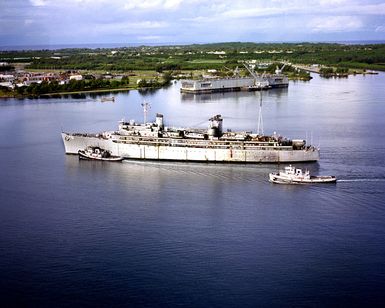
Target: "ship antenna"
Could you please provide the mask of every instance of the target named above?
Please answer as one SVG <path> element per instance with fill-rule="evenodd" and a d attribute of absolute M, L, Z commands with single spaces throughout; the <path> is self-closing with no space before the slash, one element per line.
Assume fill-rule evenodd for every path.
<path fill-rule="evenodd" d="M 262 88 L 260 91 L 260 98 L 259 111 L 258 124 L 257 133 L 258 135 L 263 136 L 264 134 L 263 124 L 262 111 Z"/>
<path fill-rule="evenodd" d="M 313 145 L 313 132 L 311 131 L 310 145 Z"/>
<path fill-rule="evenodd" d="M 144 101 L 141 105 L 143 107 L 144 123 L 145 125 L 147 121 L 147 114 L 150 108 L 151 108 L 149 103 Z"/>

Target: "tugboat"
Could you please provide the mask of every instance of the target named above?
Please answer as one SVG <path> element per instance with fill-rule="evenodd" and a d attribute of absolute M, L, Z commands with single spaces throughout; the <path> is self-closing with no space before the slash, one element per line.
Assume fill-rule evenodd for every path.
<path fill-rule="evenodd" d="M 84 150 L 80 150 L 78 151 L 79 159 L 95 160 L 104 161 L 121 162 L 124 158 L 120 156 L 112 156 L 110 152 L 106 150 L 102 149 L 98 147 L 90 147 L 92 146 L 88 147 Z"/>
<path fill-rule="evenodd" d="M 280 171 L 277 173 L 269 173 L 269 181 L 273 183 L 282 184 L 308 184 L 329 183 L 336 183 L 337 180 L 335 176 L 311 176 L 309 170 L 302 171 L 302 169 L 294 167 L 290 165 L 286 167 L 285 166 L 284 171 Z"/>

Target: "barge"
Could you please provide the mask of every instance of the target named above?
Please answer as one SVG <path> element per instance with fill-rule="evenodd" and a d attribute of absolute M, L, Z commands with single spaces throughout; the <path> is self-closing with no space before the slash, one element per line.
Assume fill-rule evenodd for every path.
<path fill-rule="evenodd" d="M 238 77 L 240 76 L 224 78 L 206 78 L 199 80 L 182 80 L 180 91 L 183 93 L 191 93 L 196 94 L 220 92 L 243 91 L 255 91 L 264 90 L 272 88 L 287 88 L 289 84 L 288 77 L 282 73 L 283 66 L 280 70 L 277 66 L 276 74 L 257 74 L 246 65 L 245 65 L 252 77 Z"/>

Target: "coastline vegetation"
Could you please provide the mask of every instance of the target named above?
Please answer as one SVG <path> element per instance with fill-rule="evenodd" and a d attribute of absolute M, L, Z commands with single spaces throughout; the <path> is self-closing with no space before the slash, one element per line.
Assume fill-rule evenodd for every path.
<path fill-rule="evenodd" d="M 242 61 L 257 60 L 263 62 L 287 62 L 303 64 L 317 64 L 329 66 L 368 69 L 385 70 L 385 44 L 355 45 L 320 43 L 278 43 L 274 44 L 262 43 L 217 43 L 213 44 L 169 46 L 148 46 L 100 49 L 70 49 L 27 51 L 0 51 L 0 60 L 11 63 L 26 62 L 31 63 L 27 68 L 34 69 L 90 70 L 117 71 L 144 70 L 153 70 L 158 71 L 173 70 L 221 69 L 225 65 L 234 67 Z"/>
<path fill-rule="evenodd" d="M 332 67 L 322 67 L 319 72 L 321 76 L 326 78 L 335 77 L 348 77 L 349 71 L 349 69 L 345 67 L 338 67 L 335 69 Z"/>
<path fill-rule="evenodd" d="M 378 70 L 385 70 L 385 44 L 351 45 L 324 43 L 235 43 L 200 44 L 171 46 L 147 46 L 116 48 L 108 48 L 86 49 L 87 48 L 48 50 L 0 51 L 0 62 L 7 63 L 1 68 L 1 72 L 22 66 L 27 71 L 52 71 L 77 70 L 85 73 L 100 72 L 115 74 L 122 74 L 129 77 L 121 81 L 100 79 L 73 81 L 63 85 L 53 82 L 48 82 L 33 86 L 16 88 L 13 92 L 2 87 L 0 91 L 0 96 L 15 96 L 34 96 L 49 93 L 80 91 L 88 91 L 96 89 L 143 88 L 157 88 L 168 84 L 171 79 L 184 78 L 191 76 L 202 76 L 202 70 L 217 70 L 218 75 L 231 76 L 238 66 L 241 75 L 248 74 L 241 64 L 252 60 L 256 65 L 256 70 L 260 73 L 273 73 L 277 65 L 281 67 L 281 63 L 288 63 L 304 65 L 319 65 L 321 76 L 345 76 L 351 71 Z M 310 74 L 287 64 L 282 71 L 292 79 L 310 80 Z M 146 76 L 148 71 L 152 72 L 151 77 Z M 271 65 L 265 66 L 258 65 L 267 63 Z"/>
<path fill-rule="evenodd" d="M 121 81 L 113 80 L 114 81 L 100 79 L 82 80 L 71 80 L 65 84 L 60 84 L 56 81 L 49 82 L 45 81 L 41 83 L 33 83 L 29 86 L 15 87 L 16 97 L 21 97 L 25 96 L 32 97 L 40 96 L 40 95 L 53 93 L 72 92 L 78 92 L 95 90 L 100 89 L 110 89 L 123 88 L 128 86 L 129 82 L 128 78 L 123 77 Z"/>

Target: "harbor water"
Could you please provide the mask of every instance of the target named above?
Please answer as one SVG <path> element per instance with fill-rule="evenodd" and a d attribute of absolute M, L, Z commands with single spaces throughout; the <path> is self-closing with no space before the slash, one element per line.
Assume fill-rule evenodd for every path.
<path fill-rule="evenodd" d="M 309 82 L 290 82 L 289 88 L 263 91 L 263 127 L 265 134 L 277 133 L 293 139 L 306 139 L 321 148 L 321 159 L 318 163 L 295 164 L 315 175 L 335 175 L 340 181 L 330 185 L 277 185 L 268 182 L 268 174 L 285 166 L 264 164 L 247 165 L 156 162 L 131 162 L 115 163 L 80 161 L 77 156 L 66 156 L 59 132 L 97 132 L 116 129 L 119 119 L 143 121 L 141 102 L 146 101 L 152 105 L 146 118 L 153 120 L 157 112 L 163 114 L 166 126 L 207 127 L 210 116 L 222 114 L 224 130 L 257 131 L 260 92 L 242 92 L 195 95 L 179 94 L 179 82 L 158 91 L 114 93 L 115 102 L 101 102 L 101 96 L 88 95 L 72 97 L 0 101 L 0 298 L 3 306 L 88 306 L 92 307 L 131 306 L 244 307 L 271 306 L 382 306 L 385 302 L 385 86 L 385 73 L 375 75 L 359 75 L 341 79 L 322 79 L 317 75 Z"/>

